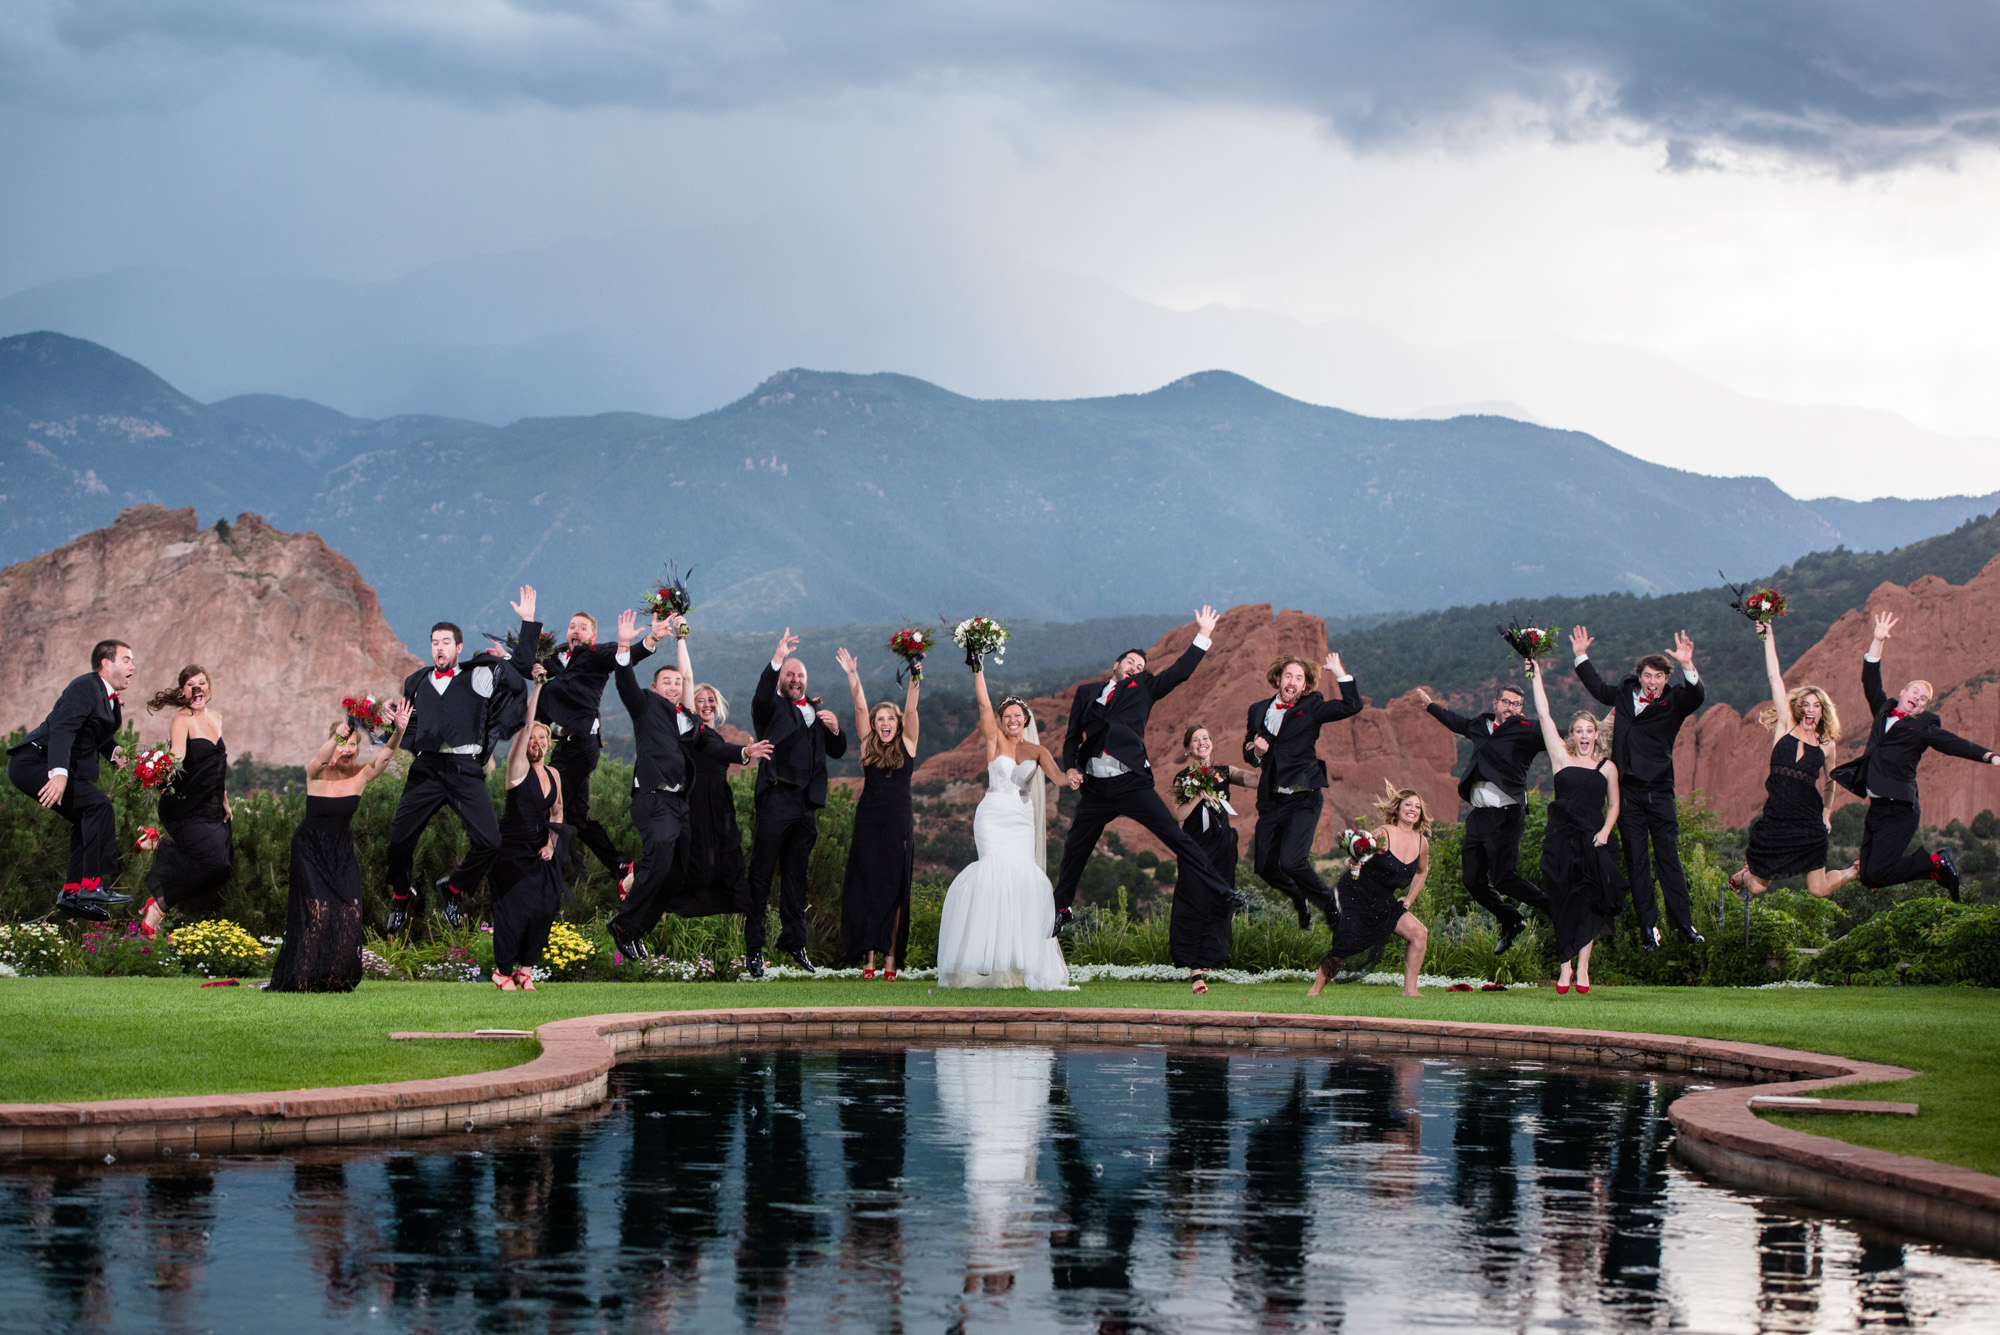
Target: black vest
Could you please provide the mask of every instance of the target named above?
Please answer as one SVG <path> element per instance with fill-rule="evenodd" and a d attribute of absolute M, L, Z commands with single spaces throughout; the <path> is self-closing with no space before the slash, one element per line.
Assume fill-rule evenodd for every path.
<path fill-rule="evenodd" d="M 436 752 L 466 745 L 484 747 L 489 700 L 476 693 L 471 682 L 474 669 L 462 666 L 441 695 L 431 684 L 432 669 L 425 668 L 405 680 L 405 698 L 414 704 L 415 714 L 403 748 L 414 753 Z"/>

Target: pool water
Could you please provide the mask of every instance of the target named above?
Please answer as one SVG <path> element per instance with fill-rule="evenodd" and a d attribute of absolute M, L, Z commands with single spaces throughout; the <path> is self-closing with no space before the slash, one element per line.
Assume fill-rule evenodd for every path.
<path fill-rule="evenodd" d="M 605 1109 L 507 1131 L 271 1156 L 18 1166 L 0 1173 L 0 1330 L 78 1330 L 1074 1330 L 1119 1331 L 1332 1330 L 2000 1331 L 2000 1263 L 1712 1186 L 1673 1162 L 1666 1107 L 1688 1084 L 1675 1078 L 1474 1059 L 1336 1057 L 1156 1047 L 880 1046 L 835 1049 L 752 1048 L 620 1065 Z"/>

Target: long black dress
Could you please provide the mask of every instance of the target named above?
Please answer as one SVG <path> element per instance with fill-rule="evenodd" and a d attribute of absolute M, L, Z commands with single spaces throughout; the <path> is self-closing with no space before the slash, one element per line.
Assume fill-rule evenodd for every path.
<path fill-rule="evenodd" d="M 1334 888 L 1338 914 L 1332 942 L 1320 968 L 1331 975 L 1342 961 L 1354 957 L 1361 966 L 1372 968 L 1384 946 L 1395 933 L 1395 927 L 1407 910 L 1398 896 L 1411 885 L 1422 857 L 1405 863 L 1385 847 L 1362 863 L 1359 872 L 1344 873 Z"/>
<path fill-rule="evenodd" d="M 1199 878 L 1180 877 L 1174 889 L 1169 925 L 1170 951 L 1173 964 L 1194 970 L 1225 967 L 1232 949 L 1232 904 L 1204 889 Z M 1239 838 L 1228 813 L 1199 802 L 1183 823 L 1183 830 L 1195 841 L 1223 883 L 1234 886 L 1239 853 Z M 1226 769 L 1216 766 L 1223 773 L 1223 793 L 1227 800 L 1230 784 Z M 1175 775 L 1176 780 L 1189 773 L 1192 767 L 1185 767 Z"/>
<path fill-rule="evenodd" d="M 1609 930 L 1627 890 L 1627 883 L 1610 844 L 1596 846 L 1594 838 L 1603 825 L 1609 794 L 1609 782 L 1600 762 L 1596 768 L 1569 765 L 1555 773 L 1539 873 L 1551 903 L 1557 961 L 1568 961 Z"/>
<path fill-rule="evenodd" d="M 916 763 L 905 754 L 903 763 L 892 769 L 863 763 L 864 786 L 856 807 L 850 849 L 842 888 L 842 927 L 844 947 L 849 965 L 860 962 L 868 951 L 885 952 L 900 961 L 906 959 L 913 873 L 914 828 L 911 786 Z"/>
<path fill-rule="evenodd" d="M 1751 824 L 1745 859 L 1752 873 L 1764 881 L 1826 868 L 1829 838 L 1824 819 L 1824 799 L 1820 788 L 1825 765 L 1824 751 L 1816 745 L 1805 744 L 1788 733 L 1774 744 L 1766 786 L 1767 798 L 1761 815 Z"/>
<path fill-rule="evenodd" d="M 227 753 L 225 743 L 191 736 L 180 768 L 159 800 L 159 814 L 165 833 L 146 878 L 147 889 L 164 907 L 171 908 L 212 897 L 227 882 L 233 863 L 233 839 L 226 806 Z"/>
<path fill-rule="evenodd" d="M 563 877 L 572 827 L 550 823 L 558 791 L 553 771 L 541 781 L 531 768 L 521 782 L 507 789 L 500 823 L 500 849 L 489 875 L 496 971 L 511 974 L 519 967 L 539 964 L 567 886 Z M 552 829 L 559 836 L 555 856 L 546 860 L 540 856 Z"/>
<path fill-rule="evenodd" d="M 362 978 L 361 950 L 363 938 L 361 874 L 350 827 L 360 796 L 330 797 L 308 796 L 305 816 L 292 837 L 286 931 L 267 991 L 352 991 Z"/>
<path fill-rule="evenodd" d="M 690 751 L 695 777 L 689 791 L 687 836 L 677 843 L 675 873 L 669 884 L 668 912 L 684 917 L 745 913 L 749 908 L 749 892 L 741 834 L 728 775 L 730 763 L 696 750 Z"/>

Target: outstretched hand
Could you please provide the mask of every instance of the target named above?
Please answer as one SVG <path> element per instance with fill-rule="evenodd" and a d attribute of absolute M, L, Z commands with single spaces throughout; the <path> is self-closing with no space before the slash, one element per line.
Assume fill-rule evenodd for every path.
<path fill-rule="evenodd" d="M 844 673 L 851 677 L 858 677 L 858 662 L 850 652 L 843 646 L 836 649 L 836 661 Z"/>
<path fill-rule="evenodd" d="M 617 648 L 620 653 L 628 652 L 636 635 L 637 627 L 637 615 L 635 610 L 628 608 L 620 613 L 617 625 Z"/>
<path fill-rule="evenodd" d="M 1346 675 L 1340 655 L 1336 653 L 1328 653 L 1322 665 L 1322 670 L 1332 675 L 1336 680 Z"/>
<path fill-rule="evenodd" d="M 1693 670 L 1694 646 L 1684 629 L 1676 632 L 1674 648 L 1669 655 L 1686 671 Z"/>
<path fill-rule="evenodd" d="M 1586 627 L 1582 625 L 1576 625 L 1570 633 L 1570 639 L 1572 654 L 1576 657 L 1584 656 L 1594 641 L 1588 632 Z"/>
<path fill-rule="evenodd" d="M 761 761 L 770 757 L 773 753 L 775 748 L 774 743 L 768 740 L 757 740 L 743 746 L 744 758 L 744 763 L 749 763 L 753 761 Z"/>
<path fill-rule="evenodd" d="M 1876 613 L 1873 619 L 1873 638 L 1879 642 L 1885 642 L 1891 638 L 1893 629 L 1900 619 L 1894 614 L 1889 612 Z"/>
<path fill-rule="evenodd" d="M 523 585 L 520 590 L 519 599 L 511 604 L 516 615 L 524 622 L 534 621 L 537 602 L 536 591 L 533 586 Z"/>
<path fill-rule="evenodd" d="M 781 663 L 792 655 L 798 647 L 799 640 L 787 627 L 781 635 L 774 653 L 773 662 Z"/>
<path fill-rule="evenodd" d="M 671 616 L 664 617 L 652 616 L 646 638 L 656 644 L 668 637 L 674 630 L 675 618 Z"/>
<path fill-rule="evenodd" d="M 1423 704 L 1427 706 L 1435 702 L 1428 689 L 1420 686 L 1416 689 L 1416 693 Z"/>
<path fill-rule="evenodd" d="M 1210 605 L 1204 605 L 1196 612 L 1195 619 L 1198 633 L 1204 636 L 1212 637 L 1218 622 L 1218 615 Z"/>
<path fill-rule="evenodd" d="M 405 730 L 414 713 L 414 706 L 407 699 L 398 699 L 388 704 L 385 709 L 386 715 L 397 730 Z"/>

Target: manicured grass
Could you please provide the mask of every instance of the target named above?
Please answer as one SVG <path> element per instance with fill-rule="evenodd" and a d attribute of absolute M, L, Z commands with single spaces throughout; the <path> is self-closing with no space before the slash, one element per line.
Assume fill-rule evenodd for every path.
<path fill-rule="evenodd" d="M 200 988 L 192 979 L 0 979 L 0 1102 L 41 1102 L 281 1089 L 410 1079 L 491 1070 L 527 1060 L 533 1043 L 391 1043 L 388 1031 L 529 1027 L 550 1019 L 611 1012 L 765 1006 L 892 1004 L 1063 1005 L 1357 1014 L 1548 1024 L 1619 1031 L 1675 1033 L 1766 1043 L 1895 1063 L 1924 1072 L 1911 1082 L 1841 1091 L 1843 1096 L 1916 1101 L 1924 1108 L 1916 1119 L 1788 1117 L 1774 1120 L 1860 1144 L 2000 1173 L 2000 993 L 1960 988 L 1840 989 L 1765 992 L 1693 988 L 1598 987 L 1588 998 L 1541 989 L 1402 998 L 1393 988 L 1345 985 L 1314 1001 L 1296 984 L 1220 985 L 1199 999 L 1180 984 L 1098 982 L 1072 993 L 945 993 L 927 983 L 844 980 L 750 984 L 548 984 L 532 995 L 500 994 L 487 985 L 371 982 L 346 996 L 268 995 L 251 988 Z"/>

